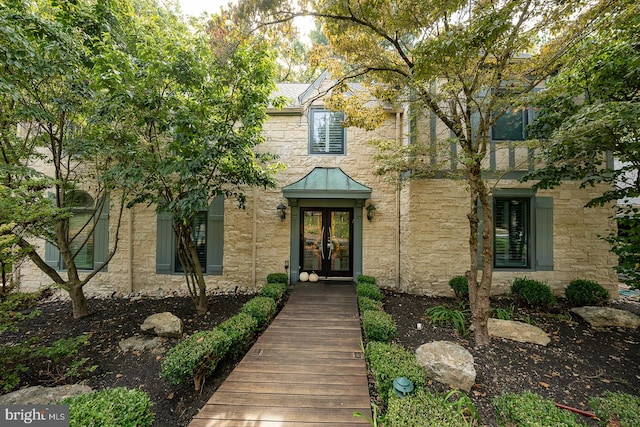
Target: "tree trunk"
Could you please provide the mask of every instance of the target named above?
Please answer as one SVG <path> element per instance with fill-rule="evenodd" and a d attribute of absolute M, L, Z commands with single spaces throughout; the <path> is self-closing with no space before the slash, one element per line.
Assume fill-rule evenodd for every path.
<path fill-rule="evenodd" d="M 470 184 L 470 212 L 468 216 L 470 224 L 470 234 L 469 238 L 470 260 L 471 269 L 466 274 L 469 291 L 469 299 L 474 332 L 475 346 L 480 347 L 488 346 L 490 342 L 488 330 L 488 322 L 490 311 L 490 298 L 492 279 L 493 261 L 492 243 L 493 237 L 493 229 L 491 207 L 489 201 L 488 189 L 481 175 L 480 163 L 468 169 L 468 180 Z M 477 205 L 479 199 L 482 209 L 482 269 L 480 281 L 478 281 L 478 233 L 480 220 Z"/>
<path fill-rule="evenodd" d="M 177 248 L 179 260 L 183 268 L 190 296 L 195 305 L 196 313 L 200 315 L 206 314 L 208 310 L 208 305 L 206 291 L 206 284 L 201 266 L 198 257 L 195 244 L 191 236 L 191 223 L 185 224 L 174 224 L 174 229 L 179 243 Z"/>
<path fill-rule="evenodd" d="M 86 316 L 89 314 L 87 301 L 85 296 L 83 292 L 83 288 L 78 284 L 72 284 L 69 289 L 69 294 L 72 302 L 73 318 L 78 319 Z"/>

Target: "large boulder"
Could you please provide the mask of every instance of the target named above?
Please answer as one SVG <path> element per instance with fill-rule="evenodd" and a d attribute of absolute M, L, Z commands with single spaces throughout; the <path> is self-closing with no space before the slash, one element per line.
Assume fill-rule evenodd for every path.
<path fill-rule="evenodd" d="M 550 342 L 549 336 L 541 329 L 535 326 L 520 322 L 489 318 L 488 327 L 490 336 L 498 337 L 525 343 L 532 343 L 545 346 Z"/>
<path fill-rule="evenodd" d="M 619 327 L 636 329 L 640 324 L 640 317 L 628 311 L 607 307 L 585 306 L 571 309 L 571 311 L 577 314 L 594 327 Z"/>
<path fill-rule="evenodd" d="M 141 332 L 162 337 L 177 338 L 181 338 L 183 333 L 184 327 L 182 320 L 176 316 L 169 312 L 165 312 L 159 313 L 147 317 L 141 326 Z"/>
<path fill-rule="evenodd" d="M 468 392 L 475 383 L 476 375 L 473 356 L 463 347 L 452 342 L 444 341 L 435 341 L 420 346 L 416 351 L 417 361 L 423 366 L 428 377 L 439 382 L 446 384 L 453 388 L 462 390 Z"/>
<path fill-rule="evenodd" d="M 0 396 L 0 405 L 7 405 L 26 404 L 35 405 L 48 405 L 53 404 L 66 398 L 88 393 L 92 391 L 91 387 L 83 385 L 72 384 L 56 387 L 50 387 L 36 386 L 24 388 L 2 396 Z"/>

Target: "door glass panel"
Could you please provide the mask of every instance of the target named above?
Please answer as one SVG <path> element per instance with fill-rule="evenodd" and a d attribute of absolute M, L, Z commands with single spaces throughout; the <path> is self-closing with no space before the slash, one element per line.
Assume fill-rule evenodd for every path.
<path fill-rule="evenodd" d="M 350 260 L 351 256 L 350 245 L 350 238 L 351 216 L 349 211 L 331 211 L 331 233 L 330 237 L 331 245 L 331 250 L 330 267 L 331 271 L 336 273 L 343 272 L 349 272 L 351 263 Z"/>
<path fill-rule="evenodd" d="M 323 213 L 321 210 L 305 210 L 303 216 L 303 262 L 302 271 L 314 271 L 318 272 L 322 270 L 322 264 L 323 258 L 322 249 Z"/>

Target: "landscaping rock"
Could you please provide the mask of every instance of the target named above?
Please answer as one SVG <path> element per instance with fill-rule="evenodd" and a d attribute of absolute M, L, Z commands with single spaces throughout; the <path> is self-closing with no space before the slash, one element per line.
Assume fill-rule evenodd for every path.
<path fill-rule="evenodd" d="M 469 392 L 471 388 L 475 383 L 476 375 L 473 356 L 463 347 L 452 342 L 444 341 L 435 341 L 421 346 L 416 350 L 417 360 L 424 368 L 428 377 L 457 389 Z"/>
<path fill-rule="evenodd" d="M 0 396 L 0 405 L 33 404 L 46 405 L 53 404 L 65 398 L 88 393 L 92 391 L 91 387 L 83 385 L 72 384 L 56 387 L 50 387 L 36 386 L 24 388 L 2 396 Z"/>
<path fill-rule="evenodd" d="M 528 343 L 532 343 L 545 346 L 550 342 L 549 336 L 541 329 L 532 325 L 520 322 L 496 319 L 490 318 L 488 324 L 488 329 L 491 336 L 503 338 L 519 342 Z"/>
<path fill-rule="evenodd" d="M 119 347 L 121 351 L 125 353 L 131 351 L 137 351 L 141 352 L 149 350 L 154 350 L 162 347 L 165 341 L 163 338 L 157 337 L 144 337 L 139 335 L 135 335 L 119 342 Z"/>
<path fill-rule="evenodd" d="M 571 309 L 571 311 L 577 314 L 594 327 L 619 327 L 636 329 L 640 324 L 640 317 L 628 311 L 606 307 L 585 306 Z"/>
<path fill-rule="evenodd" d="M 182 320 L 169 312 L 165 312 L 152 315 L 146 318 L 141 327 L 141 332 L 162 337 L 177 338 L 181 338 L 184 328 Z"/>

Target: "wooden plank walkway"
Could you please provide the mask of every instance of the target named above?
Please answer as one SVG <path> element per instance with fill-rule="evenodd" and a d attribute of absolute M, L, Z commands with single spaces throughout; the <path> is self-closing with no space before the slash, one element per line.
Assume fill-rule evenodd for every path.
<path fill-rule="evenodd" d="M 371 414 L 366 366 L 361 348 L 361 332 L 354 283 L 320 282 L 316 283 L 298 283 L 294 287 L 286 305 L 234 370 L 190 423 L 188 427 L 313 427 L 369 425 Z M 353 417 L 355 411 L 363 413 L 365 417 Z"/>

